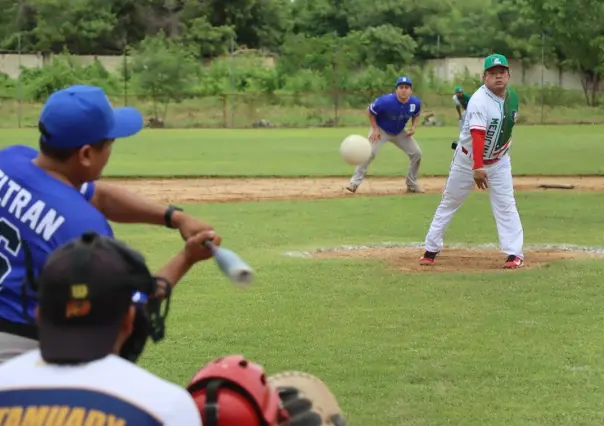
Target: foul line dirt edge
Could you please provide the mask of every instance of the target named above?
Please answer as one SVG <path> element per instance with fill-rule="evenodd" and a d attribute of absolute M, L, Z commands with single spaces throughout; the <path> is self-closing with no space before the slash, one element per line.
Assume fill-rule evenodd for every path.
<path fill-rule="evenodd" d="M 234 178 L 230 177 L 218 178 L 184 178 L 180 177 L 168 178 L 107 178 L 103 179 L 162 202 L 181 203 L 220 203 L 279 200 L 320 199 L 367 196 L 390 196 L 397 195 L 422 196 L 417 194 L 406 194 L 405 177 L 370 177 L 359 187 L 355 194 L 346 191 L 345 187 L 348 183 L 348 177 L 316 177 L 302 178 L 280 177 Z M 515 191 L 579 191 L 604 192 L 604 176 L 514 176 Z M 442 193 L 447 177 L 421 177 L 420 182 L 426 194 Z"/>

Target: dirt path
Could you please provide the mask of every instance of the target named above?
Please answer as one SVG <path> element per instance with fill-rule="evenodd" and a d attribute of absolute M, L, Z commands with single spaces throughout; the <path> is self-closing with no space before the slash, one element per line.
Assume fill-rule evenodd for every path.
<path fill-rule="evenodd" d="M 276 200 L 299 199 L 321 199 L 353 196 L 344 189 L 349 180 L 345 178 L 193 178 L 183 179 L 179 178 L 169 179 L 106 179 L 134 191 L 164 202 L 181 203 L 214 202 L 226 203 L 231 202 Z M 519 191 L 593 191 L 600 192 L 604 191 L 604 176 L 588 177 L 569 176 L 559 177 L 549 177 L 531 176 L 514 178 L 515 188 Z M 369 177 L 354 196 L 386 196 L 397 195 L 414 196 L 405 194 L 404 178 L 391 178 Z M 445 177 L 424 177 L 420 181 L 426 193 L 440 193 L 445 183 Z M 544 184 L 573 185 L 575 189 L 543 189 L 538 186 Z"/>

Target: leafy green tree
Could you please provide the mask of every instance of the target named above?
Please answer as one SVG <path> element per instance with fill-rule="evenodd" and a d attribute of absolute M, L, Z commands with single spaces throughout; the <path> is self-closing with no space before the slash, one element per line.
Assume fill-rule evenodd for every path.
<path fill-rule="evenodd" d="M 184 5 L 180 15 L 184 24 L 185 28 L 183 40 L 192 47 L 200 58 L 213 57 L 223 55 L 227 53 L 236 37 L 235 27 L 227 25 L 220 25 L 216 26 L 212 25 L 206 12 L 207 6 L 196 0 L 187 0 Z"/>
<path fill-rule="evenodd" d="M 295 0 L 292 4 L 291 14 L 293 22 L 293 32 L 298 34 L 301 33 L 311 36 L 319 36 L 336 33 L 339 36 L 346 36 L 350 30 L 349 21 L 350 17 L 349 8 L 351 4 L 350 0 Z"/>
<path fill-rule="evenodd" d="M 116 18 L 111 9 L 111 3 L 100 0 L 71 0 L 67 8 L 64 0 L 30 0 L 35 7 L 37 24 L 32 32 L 37 41 L 35 47 L 38 50 L 47 52 L 61 50 L 64 46 L 71 52 L 77 52 L 81 54 L 92 54 L 99 51 L 102 39 L 110 37 L 115 28 Z"/>
<path fill-rule="evenodd" d="M 399 66 L 412 63 L 417 44 L 412 38 L 401 29 L 390 24 L 386 24 L 375 27 L 371 27 L 357 33 L 363 47 L 362 52 L 363 52 L 364 62 L 373 64 L 379 66 L 394 65 Z"/>
<path fill-rule="evenodd" d="M 584 74 L 583 85 L 587 104 L 593 106 L 599 104 L 597 95 L 604 70 L 604 3 L 600 0 L 523 0 L 522 3 L 524 12 L 538 23 L 538 28 L 546 35 L 546 39 L 555 46 L 558 52 L 563 66 L 580 71 Z"/>
<path fill-rule="evenodd" d="M 136 74 L 138 85 L 144 94 L 152 97 L 154 106 L 154 119 L 163 121 L 167 113 L 168 106 L 171 101 L 179 102 L 195 78 L 198 70 L 198 65 L 191 52 L 179 42 L 166 37 L 162 30 L 157 35 L 146 37 L 135 51 L 132 66 L 132 72 Z M 164 107 L 161 119 L 158 110 L 160 105 Z"/>
<path fill-rule="evenodd" d="M 280 47 L 285 33 L 289 26 L 288 14 L 290 1 L 286 0 L 198 0 L 199 8 L 207 18 L 208 22 L 214 27 L 229 27 L 234 29 L 237 44 L 248 48 L 257 49 L 276 50 Z"/>

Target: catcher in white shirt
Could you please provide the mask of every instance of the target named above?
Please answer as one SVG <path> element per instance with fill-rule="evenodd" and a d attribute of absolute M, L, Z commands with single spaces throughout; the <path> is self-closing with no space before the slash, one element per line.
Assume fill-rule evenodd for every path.
<path fill-rule="evenodd" d="M 480 189 L 488 189 L 492 208 L 497 227 L 501 251 L 507 256 L 503 266 L 508 269 L 516 269 L 524 265 L 523 242 L 523 229 L 515 201 L 509 150 L 512 143 L 512 131 L 517 119 L 518 109 L 518 99 L 515 91 L 507 86 L 510 76 L 507 59 L 503 55 L 495 54 L 487 57 L 484 63 L 483 85 L 474 93 L 469 101 L 465 120 L 451 166 L 450 172 L 441 201 L 436 211 L 425 240 L 425 252 L 419 262 L 424 265 L 432 265 L 443 247 L 443 239 L 445 231 L 456 212 L 473 189 L 475 184 Z"/>
<path fill-rule="evenodd" d="M 201 425 L 199 412 L 190 395 L 183 389 L 174 384 L 165 381 L 117 355 L 108 355 L 98 360 L 80 365 L 68 365 L 46 364 L 39 350 L 34 350 L 5 362 L 2 366 L 0 392 L 0 425 L 106 425 L 123 426 L 132 425 L 151 426 L 170 425 L 174 426 Z"/>
<path fill-rule="evenodd" d="M 142 256 L 116 240 L 91 233 L 61 247 L 50 255 L 36 283 L 39 301 L 36 317 L 39 331 L 39 348 L 13 358 L 0 365 L 0 425 L 24 425 L 201 426 L 201 417 L 193 399 L 187 391 L 138 367 L 134 363 L 142 351 L 148 336 L 157 342 L 163 338 L 165 314 L 161 312 L 161 299 L 169 299 L 172 283 L 177 283 L 193 264 L 208 257 L 202 250 L 202 242 L 213 237 L 210 231 L 188 239 L 185 249 L 179 253 L 155 276 L 151 275 Z"/>

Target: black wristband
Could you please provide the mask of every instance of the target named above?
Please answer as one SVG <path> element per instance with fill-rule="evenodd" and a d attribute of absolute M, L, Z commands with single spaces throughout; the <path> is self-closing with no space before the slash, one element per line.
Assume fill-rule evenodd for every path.
<path fill-rule="evenodd" d="M 172 216 L 175 210 L 176 211 L 183 211 L 183 209 L 179 207 L 171 205 L 169 205 L 165 212 L 164 217 L 165 226 L 169 228 L 174 229 L 173 225 L 172 224 Z"/>

